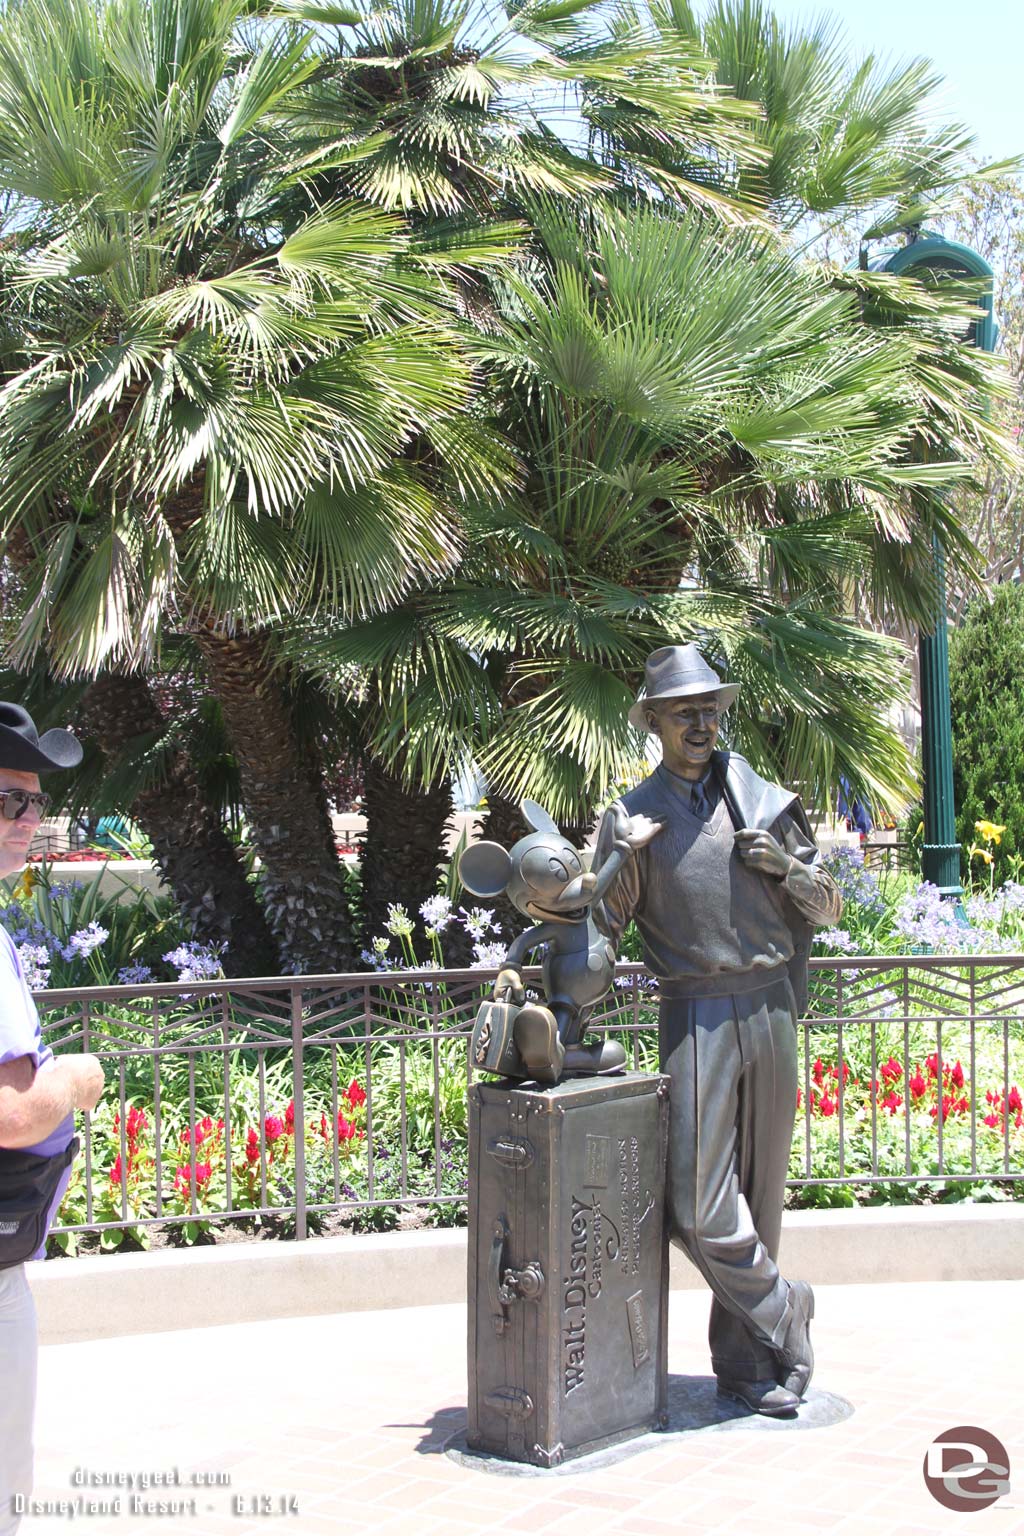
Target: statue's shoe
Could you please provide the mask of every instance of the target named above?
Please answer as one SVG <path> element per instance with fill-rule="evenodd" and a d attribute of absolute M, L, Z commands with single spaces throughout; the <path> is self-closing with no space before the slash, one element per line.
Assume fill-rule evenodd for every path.
<path fill-rule="evenodd" d="M 564 1071 L 576 1075 L 590 1075 L 618 1073 L 624 1070 L 625 1052 L 619 1041 L 603 1040 L 584 1045 L 578 1044 L 570 1045 L 565 1048 Z"/>
<path fill-rule="evenodd" d="M 784 1387 L 799 1397 L 803 1396 L 813 1373 L 814 1355 L 810 1339 L 810 1322 L 814 1314 L 814 1293 L 807 1281 L 792 1281 L 790 1285 L 789 1301 L 790 1317 L 783 1343 L 775 1352 L 779 1363 L 779 1380 Z"/>
<path fill-rule="evenodd" d="M 528 1004 L 520 1010 L 513 1027 L 514 1040 L 530 1077 L 541 1083 L 556 1083 L 562 1074 L 565 1050 L 559 1037 L 555 1018 L 549 1009 L 539 1004 Z"/>
<path fill-rule="evenodd" d="M 767 1416 L 777 1416 L 795 1412 L 799 1407 L 799 1397 L 774 1380 L 745 1381 L 722 1377 L 717 1377 L 717 1394 L 740 1402 L 754 1412 Z"/>

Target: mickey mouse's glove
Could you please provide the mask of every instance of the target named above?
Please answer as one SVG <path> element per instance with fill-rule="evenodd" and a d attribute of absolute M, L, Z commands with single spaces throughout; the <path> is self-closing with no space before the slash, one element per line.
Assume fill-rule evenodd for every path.
<path fill-rule="evenodd" d="M 629 856 L 637 849 L 650 843 L 662 829 L 663 823 L 643 815 L 630 816 L 622 802 L 615 800 L 607 810 L 613 819 L 612 832 L 614 849 Z"/>
<path fill-rule="evenodd" d="M 526 999 L 526 992 L 519 972 L 513 968 L 505 967 L 499 973 L 494 984 L 493 995 L 494 1001 L 503 1001 L 509 998 L 518 1005 L 522 1005 Z"/>

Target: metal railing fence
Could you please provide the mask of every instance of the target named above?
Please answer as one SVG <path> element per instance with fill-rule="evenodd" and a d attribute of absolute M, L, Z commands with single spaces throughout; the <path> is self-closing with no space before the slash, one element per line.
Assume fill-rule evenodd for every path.
<path fill-rule="evenodd" d="M 467 1032 L 495 974 L 477 969 L 191 982 L 39 992 L 35 998 L 52 1048 L 94 1051 L 108 1066 L 108 1094 L 84 1124 L 82 1146 L 57 1234 L 118 1231 L 219 1220 L 268 1221 L 302 1239 L 331 1212 L 382 1225 L 404 1208 L 425 1207 L 431 1220 L 447 1224 L 465 1202 Z M 789 1184 L 849 1204 L 853 1187 L 908 1184 L 1009 1186 L 1024 1177 L 1024 956 L 967 957 L 911 956 L 812 960 L 810 1007 L 800 1026 L 800 1086 Z M 657 988 L 640 965 L 623 964 L 590 1029 L 622 1038 L 635 1069 L 657 1067 Z"/>

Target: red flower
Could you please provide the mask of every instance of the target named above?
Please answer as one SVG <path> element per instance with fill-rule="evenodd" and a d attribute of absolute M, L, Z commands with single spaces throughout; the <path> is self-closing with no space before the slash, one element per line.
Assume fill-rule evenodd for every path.
<path fill-rule="evenodd" d="M 964 1085 L 964 1073 L 960 1062 L 958 1059 L 949 1074 L 950 1083 L 957 1088 L 962 1088 Z"/>
<path fill-rule="evenodd" d="M 141 1108 L 131 1107 L 128 1112 L 126 1127 L 126 1134 L 129 1144 L 136 1143 L 148 1128 L 148 1118 Z M 115 1116 L 115 1127 L 117 1122 Z"/>
<path fill-rule="evenodd" d="M 886 1084 L 894 1082 L 903 1075 L 903 1069 L 901 1063 L 895 1058 L 891 1056 L 882 1066 L 880 1070 L 882 1078 Z"/>
<path fill-rule="evenodd" d="M 824 1074 L 824 1064 L 819 1056 L 815 1061 L 812 1070 L 813 1077 L 816 1083 L 820 1086 L 823 1080 Z"/>
<path fill-rule="evenodd" d="M 927 1087 L 927 1083 L 918 1070 L 915 1074 L 908 1082 L 908 1086 L 911 1094 L 914 1099 L 918 1099 L 924 1095 Z"/>
<path fill-rule="evenodd" d="M 1001 1130 L 1002 1126 L 1001 1116 L 995 1113 L 992 1113 L 983 1117 L 983 1123 L 994 1130 Z"/>
<path fill-rule="evenodd" d="M 260 1154 L 259 1137 L 255 1127 L 250 1127 L 248 1131 L 245 1150 L 247 1160 L 250 1165 L 256 1164 L 259 1160 Z"/>
<path fill-rule="evenodd" d="M 192 1164 L 179 1165 L 176 1171 L 174 1182 L 176 1190 L 185 1198 L 190 1194 L 191 1186 Z M 209 1182 L 212 1174 L 211 1163 L 195 1164 L 195 1180 L 197 1189 Z"/>
<path fill-rule="evenodd" d="M 288 1102 L 284 1119 L 286 1132 L 289 1134 L 294 1134 L 294 1125 L 295 1117 L 294 1100 Z"/>
<path fill-rule="evenodd" d="M 802 1091 L 798 1088 L 797 1092 L 796 1103 L 797 1110 L 799 1110 L 801 1106 L 802 1102 Z"/>
<path fill-rule="evenodd" d="M 881 1101 L 881 1107 L 894 1116 L 903 1104 L 903 1097 L 893 1092 Z"/>
<path fill-rule="evenodd" d="M 348 1121 L 339 1110 L 337 1121 L 337 1131 L 339 1143 L 343 1141 L 350 1140 L 357 1135 L 357 1130 L 356 1126 Z"/>
<path fill-rule="evenodd" d="M 821 1115 L 827 1117 L 833 1115 L 836 1111 L 838 1102 L 826 1094 L 822 1094 L 820 1101 L 820 1111 Z"/>
<path fill-rule="evenodd" d="M 122 1181 L 122 1160 L 120 1154 L 118 1154 L 111 1168 L 109 1177 L 112 1185 L 120 1184 Z"/>
<path fill-rule="evenodd" d="M 1009 1110 L 1019 1112 L 1024 1109 L 1024 1105 L 1019 1087 L 1017 1085 L 1013 1085 L 1010 1090 L 1007 1102 Z"/>
<path fill-rule="evenodd" d="M 265 1135 L 268 1142 L 276 1141 L 284 1132 L 285 1128 L 283 1120 L 279 1117 L 275 1115 L 269 1115 L 265 1117 L 264 1126 Z"/>
<path fill-rule="evenodd" d="M 367 1094 L 357 1080 L 353 1079 L 350 1083 L 348 1088 L 344 1096 L 348 1101 L 350 1106 L 354 1108 L 361 1106 L 366 1102 Z"/>
<path fill-rule="evenodd" d="M 934 1078 L 938 1078 L 938 1057 L 937 1053 L 933 1053 L 932 1055 L 926 1058 L 926 1067 L 930 1077 Z"/>

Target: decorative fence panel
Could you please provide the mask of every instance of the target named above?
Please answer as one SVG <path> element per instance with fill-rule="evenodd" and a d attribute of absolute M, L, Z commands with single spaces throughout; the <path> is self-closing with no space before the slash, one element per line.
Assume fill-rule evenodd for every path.
<path fill-rule="evenodd" d="M 44 1033 L 54 1049 L 92 1050 L 108 1067 L 108 1093 L 84 1126 L 83 1149 L 55 1232 L 66 1245 L 73 1233 L 98 1231 L 107 1245 L 127 1231 L 172 1225 L 194 1238 L 199 1224 L 217 1220 L 269 1223 L 273 1231 L 302 1238 L 338 1214 L 362 1228 L 393 1225 L 404 1209 L 438 1225 L 458 1221 L 465 1204 L 468 1028 L 495 974 L 477 969 L 183 983 L 38 993 Z M 885 1199 L 892 1185 L 927 1184 L 936 1199 L 982 1185 L 987 1198 L 1007 1197 L 1024 1174 L 1024 957 L 912 957 L 814 959 L 809 1010 L 800 1027 L 800 1081 L 790 1183 L 804 1202 L 850 1204 L 857 1198 Z M 619 965 L 614 988 L 596 1014 L 591 1028 L 620 1037 L 637 1069 L 657 1066 L 657 990 L 641 965 Z"/>

